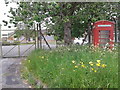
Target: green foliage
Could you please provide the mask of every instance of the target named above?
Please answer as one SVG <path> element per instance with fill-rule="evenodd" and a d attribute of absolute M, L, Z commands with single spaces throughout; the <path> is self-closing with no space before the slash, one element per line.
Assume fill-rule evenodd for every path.
<path fill-rule="evenodd" d="M 35 21 L 40 22 L 41 20 L 39 16 L 37 15 L 36 14 L 33 18 Z"/>
<path fill-rule="evenodd" d="M 20 6 L 16 9 L 10 8 L 10 13 L 14 16 L 9 18 L 13 19 L 10 21 L 16 25 L 17 25 L 18 22 L 21 21 L 26 24 L 27 24 L 32 27 L 34 21 L 41 23 L 41 22 L 45 21 L 45 18 L 51 17 L 51 20 L 53 24 L 48 23 L 46 26 L 49 30 L 49 34 L 53 34 L 62 39 L 63 39 L 64 35 L 64 26 L 65 22 L 70 22 L 72 26 L 71 26 L 70 30 L 72 31 L 72 37 L 79 37 L 86 31 L 88 27 L 88 23 L 91 22 L 95 22 L 99 20 L 113 20 L 112 17 L 113 16 L 117 16 L 120 14 L 117 14 L 119 10 L 118 9 L 118 3 L 104 2 L 89 2 L 91 3 L 85 2 L 48 2 L 50 3 L 44 2 L 20 2 L 19 5 Z"/>
<path fill-rule="evenodd" d="M 63 47 L 53 50 L 50 51 L 46 50 L 37 50 L 33 52 L 32 53 L 24 62 L 23 72 L 23 78 L 25 73 L 27 73 L 36 79 L 41 81 L 46 84 L 49 88 L 117 88 L 118 86 L 118 51 L 116 47 L 115 48 L 114 50 L 104 50 L 104 49 L 85 46 L 73 46 L 71 47 Z M 38 87 L 37 85 L 33 85 L 33 87 Z M 30 79 L 26 76 L 25 78 L 29 80 Z M 93 65 L 91 63 L 92 61 Z M 25 70 L 26 68 L 27 70 L 27 71 Z M 100 63 L 100 67 L 99 65 Z"/>
<path fill-rule="evenodd" d="M 22 36 L 23 36 L 27 39 L 29 39 L 31 37 L 35 38 L 33 37 L 35 37 L 35 33 L 31 30 L 31 31 L 27 29 L 25 30 L 16 30 L 15 35 L 15 37 L 20 38 Z"/>

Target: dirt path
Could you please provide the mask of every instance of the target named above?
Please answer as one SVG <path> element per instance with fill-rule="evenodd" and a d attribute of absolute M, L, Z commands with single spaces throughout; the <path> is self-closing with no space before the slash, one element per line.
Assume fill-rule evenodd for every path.
<path fill-rule="evenodd" d="M 21 78 L 20 77 L 20 70 L 19 72 L 20 69 L 19 68 L 21 60 L 23 60 L 23 58 L 2 58 L 4 59 L 0 59 L 0 89 L 3 88 L 27 88 L 30 86 L 24 83 L 23 82 Z"/>

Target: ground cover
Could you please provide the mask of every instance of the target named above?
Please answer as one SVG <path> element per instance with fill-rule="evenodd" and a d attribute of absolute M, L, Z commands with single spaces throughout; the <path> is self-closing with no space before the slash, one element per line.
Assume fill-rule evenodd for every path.
<path fill-rule="evenodd" d="M 118 86 L 118 52 L 117 47 L 113 48 L 113 50 L 97 48 L 95 48 L 92 46 L 71 46 L 69 47 L 62 47 L 52 50 L 36 50 L 32 52 L 30 56 L 23 62 L 22 61 L 23 66 L 22 71 L 22 77 L 28 81 L 33 87 L 41 87 L 41 85 L 35 82 L 40 80 L 43 83 L 47 85 L 47 87 L 52 88 L 117 88 Z"/>

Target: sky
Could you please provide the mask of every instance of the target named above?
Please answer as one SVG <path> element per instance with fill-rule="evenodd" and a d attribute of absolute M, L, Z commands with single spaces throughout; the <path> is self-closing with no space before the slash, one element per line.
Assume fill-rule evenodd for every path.
<path fill-rule="evenodd" d="M 10 18 L 6 16 L 11 14 L 8 12 L 10 9 L 10 7 L 17 7 L 16 3 L 11 3 L 7 6 L 6 7 L 5 2 L 6 1 L 2 0 L 0 2 L 0 24 L 2 25 L 1 28 L 2 30 L 9 29 L 14 29 L 16 28 L 12 25 L 14 24 L 8 24 L 8 26 L 6 26 L 3 25 L 5 24 L 1 21 L 5 20 L 8 21 L 10 20 Z M 10 26 L 12 27 L 10 28 L 8 28 L 9 25 Z M 5 13 L 6 13 L 6 14 L 5 15 Z"/>

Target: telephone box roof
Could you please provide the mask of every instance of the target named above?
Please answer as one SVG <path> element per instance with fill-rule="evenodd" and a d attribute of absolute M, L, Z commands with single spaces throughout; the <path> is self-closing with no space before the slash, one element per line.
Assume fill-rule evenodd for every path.
<path fill-rule="evenodd" d="M 105 24 L 103 23 L 107 23 L 116 24 L 114 22 L 106 20 L 99 20 L 101 21 L 96 21 L 94 24 L 94 25 L 100 23 Z"/>

